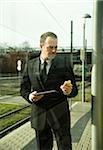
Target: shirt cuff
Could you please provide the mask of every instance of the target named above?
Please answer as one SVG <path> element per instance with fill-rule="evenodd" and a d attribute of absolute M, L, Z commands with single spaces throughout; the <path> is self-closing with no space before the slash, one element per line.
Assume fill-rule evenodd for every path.
<path fill-rule="evenodd" d="M 29 95 L 29 99 L 32 103 L 33 102 L 32 97 L 32 93 L 30 93 Z"/>
<path fill-rule="evenodd" d="M 32 103 L 33 102 L 33 98 L 32 100 L 33 94 L 36 94 L 38 92 L 36 91 L 35 91 L 29 94 L 29 99 Z"/>

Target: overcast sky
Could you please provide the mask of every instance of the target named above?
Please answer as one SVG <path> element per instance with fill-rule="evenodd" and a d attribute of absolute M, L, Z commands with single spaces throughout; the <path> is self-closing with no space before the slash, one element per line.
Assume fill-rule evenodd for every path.
<path fill-rule="evenodd" d="M 39 39 L 41 34 L 47 31 L 51 31 L 56 33 L 58 37 L 59 41 L 59 46 L 70 46 L 71 21 L 72 19 L 73 23 L 73 45 L 76 46 L 82 46 L 83 44 L 83 15 L 87 13 L 93 16 L 93 0 L 0 0 L 0 43 L 5 42 L 6 42 L 10 45 L 18 45 L 25 41 L 28 41 L 32 47 L 39 47 Z M 86 32 L 87 44 L 88 46 L 92 46 L 92 39 L 93 21 L 93 17 L 90 19 L 86 19 Z"/>

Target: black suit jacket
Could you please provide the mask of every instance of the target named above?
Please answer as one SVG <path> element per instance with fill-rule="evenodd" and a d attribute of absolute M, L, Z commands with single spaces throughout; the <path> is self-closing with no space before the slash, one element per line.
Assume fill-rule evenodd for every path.
<path fill-rule="evenodd" d="M 43 84 L 40 78 L 40 72 L 39 67 L 40 62 L 39 57 L 36 58 L 29 61 L 25 68 L 21 84 L 21 91 L 20 89 L 21 94 L 27 101 L 31 103 L 29 100 L 29 94 L 33 91 L 40 91 L 53 90 L 57 90 L 58 92 L 56 93 L 48 94 L 44 96 L 41 100 L 37 102 L 33 102 L 32 105 L 31 119 L 32 127 L 39 130 L 43 128 L 47 120 L 53 128 L 58 128 L 64 124 L 64 123 L 67 124 L 70 122 L 70 116 L 68 104 L 67 100 L 67 96 L 63 94 L 62 89 L 61 91 L 60 86 L 67 80 L 71 80 L 71 81 L 73 85 L 73 89 L 71 93 L 68 97 L 72 97 L 76 96 L 78 92 L 77 88 L 73 71 L 68 60 L 64 57 L 56 56 L 52 62 L 52 64 L 49 70 L 49 71 L 45 84 Z"/>

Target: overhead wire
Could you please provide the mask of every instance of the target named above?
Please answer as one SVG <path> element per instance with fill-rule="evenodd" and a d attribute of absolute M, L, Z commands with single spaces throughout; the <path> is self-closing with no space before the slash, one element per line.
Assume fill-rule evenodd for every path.
<path fill-rule="evenodd" d="M 6 25 L 0 23 L 0 27 L 1 26 L 12 31 L 16 33 L 29 39 L 33 40 L 33 38 L 29 37 L 23 33 L 20 32 L 15 30 L 12 28 Z"/>
<path fill-rule="evenodd" d="M 48 8 L 42 0 L 39 0 L 41 4 L 44 8 L 49 14 L 57 24 L 64 32 L 68 38 L 68 36 L 67 32 L 60 23 L 55 16 L 51 13 L 50 8 Z"/>
<path fill-rule="evenodd" d="M 48 8 L 42 0 L 39 0 L 41 4 L 44 8 L 46 11 L 47 13 L 48 11 L 48 13 L 56 23 L 62 30 L 65 34 L 67 36 L 68 36 L 67 33 L 67 32 L 60 23 L 55 16 L 51 13 L 50 8 Z M 34 41 L 35 40 L 31 37 L 29 37 L 23 33 L 20 32 L 6 25 L 0 23 L 0 27 L 1 26 L 14 32 L 20 35 L 25 37 Z"/>

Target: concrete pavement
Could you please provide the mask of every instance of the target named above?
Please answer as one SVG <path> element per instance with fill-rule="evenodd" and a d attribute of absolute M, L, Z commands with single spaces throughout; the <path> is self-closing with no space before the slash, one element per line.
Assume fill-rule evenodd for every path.
<path fill-rule="evenodd" d="M 0 96 L 0 103 L 11 104 L 13 104 L 24 105 L 29 103 L 21 96 L 14 96 L 10 95 L 6 95 L 4 96 Z"/>
<path fill-rule="evenodd" d="M 91 150 L 91 115 L 90 111 L 91 107 L 89 102 L 83 102 L 85 103 L 80 102 L 76 102 L 75 104 L 74 102 L 72 106 L 71 104 L 71 132 L 72 136 L 73 150 Z M 18 128 L 10 133 L 4 137 L 0 139 L 0 150 L 36 150 L 35 139 L 35 132 L 30 126 L 30 122 L 27 122 L 27 123 Z M 55 139 L 54 141 L 54 145 L 53 150 L 57 150 L 56 143 Z"/>

